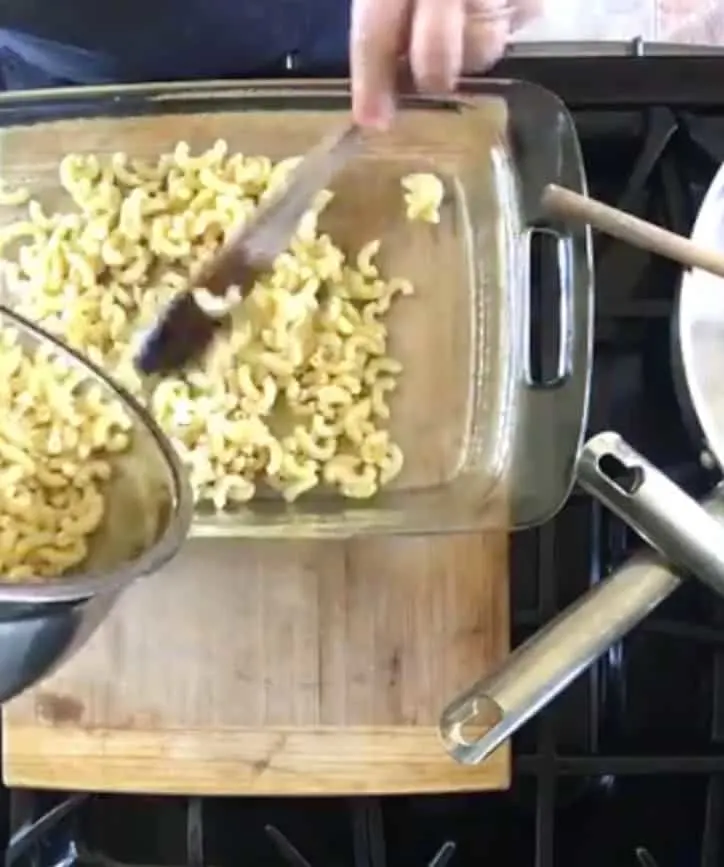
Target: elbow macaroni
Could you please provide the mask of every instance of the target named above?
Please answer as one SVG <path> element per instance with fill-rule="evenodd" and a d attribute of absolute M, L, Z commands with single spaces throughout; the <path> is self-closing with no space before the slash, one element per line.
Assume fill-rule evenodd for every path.
<path fill-rule="evenodd" d="M 431 173 L 413 173 L 404 177 L 401 182 L 404 192 L 404 199 L 407 219 L 411 221 L 421 221 L 436 224 L 440 222 L 440 210 L 444 197 L 444 186 L 440 178 Z"/>
<path fill-rule="evenodd" d="M 388 400 L 403 366 L 389 355 L 384 317 L 396 297 L 414 291 L 408 280 L 383 278 L 376 260 L 381 242 L 370 241 L 352 262 L 318 226 L 318 218 L 333 196 L 325 190 L 301 221 L 290 247 L 242 300 L 233 285 L 224 299 L 193 289 L 195 302 L 210 314 L 230 318 L 232 327 L 198 367 L 155 384 L 141 382 L 133 367 L 134 332 L 150 325 L 164 304 L 185 288 L 188 272 L 197 270 L 294 168 L 297 158 L 274 164 L 267 158 L 228 154 L 225 141 L 195 157 L 183 141 L 172 154 L 163 154 L 154 164 L 116 154 L 108 158 L 70 153 L 59 165 L 60 180 L 77 209 L 70 213 L 45 214 L 37 201 L 28 202 L 28 218 L 0 229 L 0 246 L 18 311 L 59 335 L 113 375 L 149 406 L 187 464 L 197 500 L 220 510 L 248 501 L 265 485 L 290 501 L 323 483 L 351 498 L 371 497 L 400 472 L 404 456 L 385 429 L 390 414 Z M 103 516 L 103 482 L 110 472 L 110 454 L 127 446 L 129 432 L 114 414 L 96 402 L 93 409 L 66 388 L 66 374 L 38 358 L 18 360 L 18 347 L 9 338 L 0 345 L 0 370 L 11 370 L 0 382 L 0 409 L 13 419 L 9 433 L 0 428 L 0 574 L 16 580 L 61 573 L 84 559 L 88 538 Z M 430 220 L 442 197 L 428 175 L 406 177 L 408 216 Z M 0 186 L 0 204 L 19 205 L 28 197 L 25 190 L 14 192 Z M 45 402 L 27 399 L 30 381 L 43 383 Z"/>
<path fill-rule="evenodd" d="M 6 328 L 0 338 L 0 508 L 0 576 L 9 581 L 40 580 L 56 576 L 81 563 L 88 553 L 88 539 L 100 524 L 105 514 L 104 485 L 112 474 L 112 454 L 128 448 L 131 423 L 119 405 L 108 402 L 98 388 L 81 385 L 80 375 L 41 349 L 31 353 L 21 346 L 16 332 Z"/>
<path fill-rule="evenodd" d="M 13 189 L 4 183 L 0 183 L 0 206 L 19 206 L 27 204 L 30 199 L 30 194 L 27 188 L 21 187 Z"/>

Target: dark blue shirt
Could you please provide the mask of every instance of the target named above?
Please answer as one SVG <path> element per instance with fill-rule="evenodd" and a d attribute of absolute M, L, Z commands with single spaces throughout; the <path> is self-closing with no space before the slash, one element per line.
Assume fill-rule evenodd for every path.
<path fill-rule="evenodd" d="M 67 84 L 85 84 L 128 81 L 153 81 L 234 77 L 270 74 L 291 66 L 300 74 L 312 74 L 319 68 L 346 67 L 349 18 L 349 0 L 156 0 L 5 0 L 0 6 L 0 70 L 5 86 L 12 89 Z"/>

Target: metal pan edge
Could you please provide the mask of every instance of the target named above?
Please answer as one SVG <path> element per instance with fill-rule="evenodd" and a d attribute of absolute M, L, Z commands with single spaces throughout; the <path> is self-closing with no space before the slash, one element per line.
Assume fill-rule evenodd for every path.
<path fill-rule="evenodd" d="M 695 436 L 712 455 L 720 467 L 724 467 L 724 280 L 699 269 L 684 271 L 681 283 L 676 314 L 673 321 L 674 335 L 674 365 L 677 394 L 687 421 L 695 430 Z M 692 232 L 692 240 L 701 245 L 724 251 L 724 165 L 718 171 L 704 199 Z"/>

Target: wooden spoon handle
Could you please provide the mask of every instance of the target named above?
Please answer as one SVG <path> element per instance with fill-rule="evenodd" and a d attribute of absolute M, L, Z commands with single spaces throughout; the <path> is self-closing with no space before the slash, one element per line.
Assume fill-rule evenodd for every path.
<path fill-rule="evenodd" d="M 724 255 L 713 250 L 701 247 L 689 239 L 598 201 L 556 185 L 548 185 L 545 189 L 542 198 L 543 207 L 548 214 L 564 221 L 590 224 L 593 228 L 635 246 L 673 260 L 689 268 L 699 268 L 724 278 Z"/>

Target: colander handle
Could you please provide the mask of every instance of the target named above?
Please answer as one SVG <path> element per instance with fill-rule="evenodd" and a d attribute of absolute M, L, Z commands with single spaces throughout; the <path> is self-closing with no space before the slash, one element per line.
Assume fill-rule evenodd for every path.
<path fill-rule="evenodd" d="M 593 588 L 511 654 L 498 670 L 480 680 L 446 707 L 441 717 L 439 728 L 445 748 L 457 762 L 471 765 L 481 762 L 510 737 L 526 722 L 547 705 L 598 658 L 677 588 L 681 581 L 656 554 L 648 553 L 634 559 Z"/>
<path fill-rule="evenodd" d="M 446 707 L 440 721 L 440 731 L 445 747 L 453 758 L 464 764 L 477 764 L 490 754 L 677 588 L 682 580 L 667 560 L 674 561 L 682 572 L 690 572 L 719 590 L 724 581 L 724 492 L 720 486 L 701 507 L 615 434 L 606 433 L 594 437 L 584 448 L 578 466 L 579 483 L 601 500 L 667 556 L 651 551 L 642 552 L 597 585 L 516 650 L 498 670 L 480 680 Z"/>

